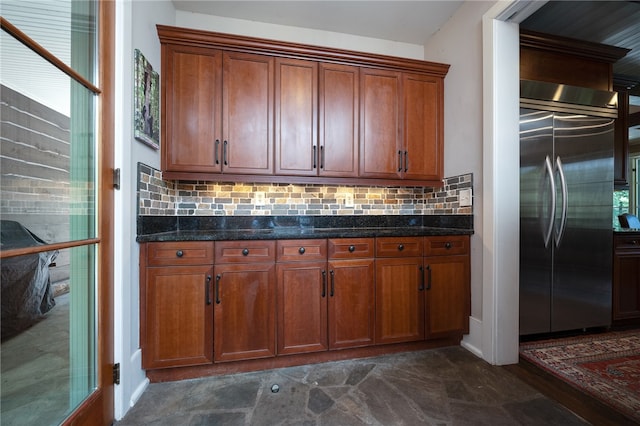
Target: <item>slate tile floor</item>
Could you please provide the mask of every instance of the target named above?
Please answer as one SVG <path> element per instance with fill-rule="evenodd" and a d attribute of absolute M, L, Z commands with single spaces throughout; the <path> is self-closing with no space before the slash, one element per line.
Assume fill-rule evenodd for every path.
<path fill-rule="evenodd" d="M 461 347 L 446 348 L 355 360 L 343 361 L 166 383 L 150 384 L 138 402 L 117 425 L 350 425 L 583 425 L 587 423 L 557 403 L 545 397 L 503 368 L 489 365 Z M 270 391 L 274 383 L 280 387 L 277 393 Z"/>

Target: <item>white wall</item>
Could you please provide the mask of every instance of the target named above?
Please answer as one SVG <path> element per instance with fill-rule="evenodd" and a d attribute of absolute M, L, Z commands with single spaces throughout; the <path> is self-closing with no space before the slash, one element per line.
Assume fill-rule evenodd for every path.
<path fill-rule="evenodd" d="M 144 372 L 141 368 L 141 356 L 139 340 L 139 286 L 138 245 L 136 241 L 136 215 L 137 161 L 159 168 L 160 160 L 159 153 L 133 138 L 133 53 L 135 48 L 139 49 L 155 69 L 160 73 L 160 46 L 155 27 L 157 23 L 174 25 L 175 10 L 170 0 L 139 1 L 123 0 L 116 3 L 116 114 L 115 168 L 121 168 L 121 189 L 115 193 L 115 230 L 114 243 L 116 256 L 114 260 L 115 278 L 114 282 L 115 300 L 115 333 L 114 340 L 115 362 L 121 363 L 121 384 L 115 387 L 115 418 L 119 420 L 136 401 L 148 383 Z"/>
<path fill-rule="evenodd" d="M 293 42 L 342 49 L 423 60 L 424 51 L 423 46 L 419 45 L 351 35 L 339 33 L 249 21 L 181 11 L 176 11 L 176 25 L 182 27 L 269 39 L 288 42 Z"/>
<path fill-rule="evenodd" d="M 445 176 L 452 176 L 473 172 L 474 234 L 471 239 L 471 312 L 470 335 L 464 338 L 476 353 L 480 352 L 480 326 L 482 319 L 482 290 L 483 216 L 483 167 L 482 76 L 482 16 L 496 2 L 490 1 L 475 1 L 464 3 L 444 26 L 427 41 L 424 55 L 427 60 L 451 64 L 450 70 L 445 79 L 445 114 L 444 118 L 445 152 Z"/>

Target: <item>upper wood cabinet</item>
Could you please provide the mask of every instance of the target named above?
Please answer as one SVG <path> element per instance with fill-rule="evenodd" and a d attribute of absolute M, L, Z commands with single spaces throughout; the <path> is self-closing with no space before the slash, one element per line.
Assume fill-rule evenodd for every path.
<path fill-rule="evenodd" d="M 167 179 L 225 180 L 280 183 L 364 184 L 440 186 L 443 173 L 443 80 L 450 66 L 423 61 L 231 35 L 157 25 L 162 48 L 162 169 Z"/>
<path fill-rule="evenodd" d="M 520 79 L 543 81 L 608 91 L 613 90 L 613 63 L 626 55 L 630 50 L 613 46 L 579 40 L 521 29 L 520 34 Z"/>
<path fill-rule="evenodd" d="M 273 138 L 273 87 L 274 59 L 268 56 L 170 45 L 163 45 L 163 69 L 165 74 L 162 87 L 163 97 L 163 138 L 162 159 L 163 169 L 170 172 L 273 174 L 272 144 Z"/>
<path fill-rule="evenodd" d="M 426 75 L 394 72 L 376 69 L 361 69 L 361 110 L 360 176 L 393 179 L 430 180 L 434 181 L 443 177 L 443 132 L 441 115 L 443 110 L 443 79 Z"/>
<path fill-rule="evenodd" d="M 616 188 L 621 188 L 628 187 L 629 183 L 628 176 L 629 150 L 629 92 L 626 85 L 613 85 L 618 94 L 618 117 L 615 121 L 614 130 L 614 184 Z"/>
<path fill-rule="evenodd" d="M 400 72 L 377 69 L 363 68 L 361 72 L 360 139 L 360 176 L 364 177 L 397 179 L 401 177 L 402 170 L 401 107 L 400 99 L 402 78 Z"/>
<path fill-rule="evenodd" d="M 222 164 L 219 159 L 219 147 L 222 136 L 222 52 L 218 50 L 195 48 L 186 46 L 164 45 L 163 49 L 162 120 L 162 169 L 168 171 L 190 171 L 220 173 Z"/>
<path fill-rule="evenodd" d="M 441 116 L 443 112 L 443 80 L 429 76 L 413 74 L 403 74 L 403 110 L 404 114 L 403 139 L 403 162 L 402 169 L 403 177 L 407 179 L 426 180 L 437 180 L 443 178 L 444 148 L 442 143 L 443 137 L 443 120 Z"/>
<path fill-rule="evenodd" d="M 317 120 L 318 76 L 318 62 L 301 60 L 278 58 L 276 62 L 276 127 L 276 174 L 305 175 L 317 175 L 318 165 Z"/>
<path fill-rule="evenodd" d="M 225 52 L 223 59 L 223 124 L 222 169 L 224 173 L 257 174 L 273 174 L 272 148 L 273 144 L 273 107 L 274 91 L 273 87 L 274 59 L 268 56 L 233 52 Z"/>
<path fill-rule="evenodd" d="M 320 63 L 319 70 L 319 148 L 319 176 L 348 177 L 358 177 L 359 157 L 358 143 L 359 129 L 359 68 L 354 66 L 324 63 Z"/>

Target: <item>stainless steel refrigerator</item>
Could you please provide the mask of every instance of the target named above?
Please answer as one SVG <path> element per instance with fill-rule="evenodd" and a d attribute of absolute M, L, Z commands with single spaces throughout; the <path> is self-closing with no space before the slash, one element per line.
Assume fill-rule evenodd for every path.
<path fill-rule="evenodd" d="M 615 92 L 598 91 L 569 86 L 522 80 L 521 84 L 520 119 L 520 336 L 590 328 L 610 325 L 612 298 L 612 242 L 613 152 L 614 120 L 617 115 L 617 96 Z"/>

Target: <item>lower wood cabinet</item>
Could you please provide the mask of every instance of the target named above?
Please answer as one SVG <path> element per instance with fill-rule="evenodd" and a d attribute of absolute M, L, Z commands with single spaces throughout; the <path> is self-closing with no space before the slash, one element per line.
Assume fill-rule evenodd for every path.
<path fill-rule="evenodd" d="M 424 339 L 424 282 L 422 252 L 422 237 L 387 237 L 376 239 L 376 317 L 375 340 L 377 344 L 381 344 L 416 341 Z"/>
<path fill-rule="evenodd" d="M 381 238 L 376 239 L 376 343 L 395 343 L 443 337 L 458 334 L 468 333 L 470 309 L 470 277 L 469 236 L 438 236 L 437 237 Z"/>
<path fill-rule="evenodd" d="M 144 369 L 192 366 L 357 348 L 438 339 L 460 338 L 468 329 L 470 310 L 469 235 L 442 237 L 402 237 L 227 241 L 211 242 L 155 242 L 141 245 L 141 343 Z M 637 273 L 639 260 L 625 265 L 631 271 Z"/>
<path fill-rule="evenodd" d="M 326 239 L 313 239 L 311 240 L 285 240 L 277 242 L 277 304 L 278 308 L 277 323 L 277 354 L 282 355 L 320 351 L 327 349 L 327 278 Z"/>
<path fill-rule="evenodd" d="M 275 340 L 275 310 L 276 304 L 275 241 L 225 241 L 216 243 L 214 297 L 215 301 L 214 312 L 214 358 L 216 362 L 272 357 L 276 355 Z"/>
<path fill-rule="evenodd" d="M 425 297 L 426 309 L 426 339 L 437 338 L 457 334 L 469 334 L 469 317 L 471 313 L 470 301 L 470 273 L 469 236 L 438 236 L 424 238 L 424 268 L 426 275 Z"/>
<path fill-rule="evenodd" d="M 614 324 L 624 325 L 631 323 L 635 324 L 640 323 L 640 232 L 638 233 L 614 234 L 613 278 L 613 320 Z"/>
<path fill-rule="evenodd" d="M 143 245 L 142 256 L 147 266 L 141 270 L 141 329 L 142 365 L 144 369 L 207 364 L 213 363 L 213 306 L 211 296 L 211 290 L 213 270 L 213 243 L 204 242 L 182 242 L 180 243 L 151 243 Z"/>
<path fill-rule="evenodd" d="M 328 290 L 328 336 L 330 349 L 343 349 L 374 345 L 375 315 L 375 279 L 374 238 L 328 239 L 328 269 L 329 273 Z"/>

